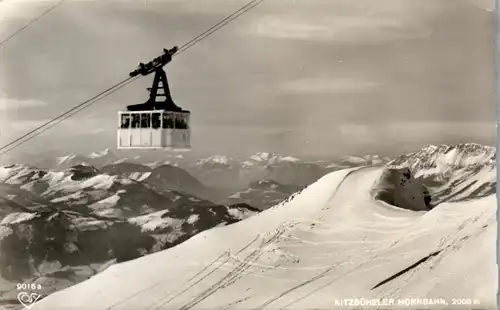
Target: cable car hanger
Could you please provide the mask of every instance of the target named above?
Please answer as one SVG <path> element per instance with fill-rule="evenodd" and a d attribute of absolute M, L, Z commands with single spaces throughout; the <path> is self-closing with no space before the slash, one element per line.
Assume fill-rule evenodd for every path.
<path fill-rule="evenodd" d="M 150 98 L 146 103 L 142 104 L 126 106 L 128 111 L 155 110 L 178 111 L 184 111 L 174 103 L 171 96 L 166 73 L 162 68 L 171 61 L 174 54 L 179 50 L 176 46 L 169 50 L 163 49 L 164 54 L 158 57 L 146 64 L 140 62 L 137 69 L 129 73 L 129 77 L 134 77 L 139 75 L 146 76 L 154 72 L 155 74 L 152 87 L 147 89 L 150 93 Z M 161 102 L 156 100 L 159 97 L 165 97 L 165 101 Z M 157 92 L 161 89 L 163 93 Z M 162 86 L 159 86 L 161 82 Z"/>

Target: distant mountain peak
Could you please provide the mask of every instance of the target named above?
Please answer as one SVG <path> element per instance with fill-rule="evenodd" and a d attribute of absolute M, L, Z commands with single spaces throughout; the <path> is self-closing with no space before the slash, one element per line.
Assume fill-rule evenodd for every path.
<path fill-rule="evenodd" d="M 127 161 L 127 158 L 124 158 L 120 159 L 112 163 L 113 164 L 118 164 L 123 163 Z"/>
<path fill-rule="evenodd" d="M 282 156 L 276 153 L 272 152 L 259 152 L 249 157 L 251 161 L 260 162 L 299 162 L 302 161 L 298 158 L 291 156 Z"/>
<path fill-rule="evenodd" d="M 275 159 L 278 161 L 285 162 L 299 162 L 302 160 L 296 157 L 290 156 L 281 156 Z"/>
<path fill-rule="evenodd" d="M 112 154 L 109 148 L 107 148 L 99 152 L 92 152 L 92 153 L 87 156 L 92 159 L 104 157 Z"/>
<path fill-rule="evenodd" d="M 198 160 L 197 164 L 200 165 L 211 164 L 226 165 L 230 165 L 234 160 L 226 156 L 222 155 L 215 155 L 210 157 Z"/>
<path fill-rule="evenodd" d="M 73 153 L 63 156 L 57 157 L 55 161 L 55 165 L 58 168 L 69 168 L 69 167 L 81 164 L 87 165 L 91 165 L 99 167 L 108 164 L 115 162 L 119 159 L 111 152 L 109 148 L 108 148 L 98 152 L 93 152 L 87 155 L 82 155 Z"/>
<path fill-rule="evenodd" d="M 426 144 L 421 150 L 421 151 L 428 152 L 432 152 L 436 151 L 439 147 L 437 145 L 431 144 Z"/>
<path fill-rule="evenodd" d="M 57 165 L 61 165 L 63 164 L 71 161 L 77 157 L 77 155 L 73 153 L 72 153 L 65 156 L 57 157 L 56 160 Z"/>
<path fill-rule="evenodd" d="M 249 157 L 253 160 L 256 161 L 267 161 L 277 157 L 278 156 L 276 153 L 268 152 L 259 152 L 255 154 Z"/>

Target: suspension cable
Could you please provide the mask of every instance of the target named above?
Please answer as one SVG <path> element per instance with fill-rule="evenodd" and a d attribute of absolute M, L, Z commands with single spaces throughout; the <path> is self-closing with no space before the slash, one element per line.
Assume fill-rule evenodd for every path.
<path fill-rule="evenodd" d="M 62 4 L 65 0 L 61 0 L 52 6 L 47 10 L 33 19 L 28 23 L 24 26 L 22 27 L 0 42 L 0 46 L 4 45 L 5 44 L 18 34 L 27 28 L 32 25 L 44 16 L 48 14 Z"/>

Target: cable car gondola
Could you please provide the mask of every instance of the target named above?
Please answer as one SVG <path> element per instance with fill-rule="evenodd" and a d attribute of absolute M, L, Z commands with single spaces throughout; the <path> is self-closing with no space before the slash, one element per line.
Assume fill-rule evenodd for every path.
<path fill-rule="evenodd" d="M 164 54 L 150 62 L 146 64 L 140 63 L 137 70 L 130 73 L 130 77 L 134 77 L 140 74 L 144 76 L 155 73 L 152 87 L 147 89 L 150 93 L 150 97 L 145 103 L 127 106 L 127 110 L 118 112 L 119 123 L 117 139 L 117 149 L 159 149 L 176 150 L 180 151 L 185 150 L 190 150 L 190 111 L 184 110 L 175 104 L 171 97 L 167 77 L 163 67 L 171 60 L 173 56 L 179 48 L 175 47 L 169 50 L 164 49 Z"/>

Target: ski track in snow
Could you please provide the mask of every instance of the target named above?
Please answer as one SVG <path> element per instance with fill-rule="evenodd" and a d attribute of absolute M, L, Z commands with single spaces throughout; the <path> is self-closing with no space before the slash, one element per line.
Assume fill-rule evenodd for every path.
<path fill-rule="evenodd" d="M 428 212 L 415 212 L 396 208 L 371 199 L 370 189 L 379 178 L 383 169 L 378 166 L 332 172 L 307 188 L 290 201 L 235 224 L 206 231 L 173 248 L 132 261 L 116 265 L 82 283 L 51 295 L 34 305 L 32 310 L 87 309 L 126 310 L 251 309 L 255 310 L 332 308 L 335 301 L 344 298 L 443 298 L 450 302 L 449 309 L 470 309 L 470 306 L 451 305 L 452 298 L 476 298 L 482 301 L 480 309 L 496 309 L 496 290 L 497 276 L 495 255 L 496 221 L 496 199 L 494 195 L 472 201 L 442 204 Z M 336 306 L 335 310 L 353 308 Z M 438 306 L 433 309 L 442 309 L 447 307 Z"/>

